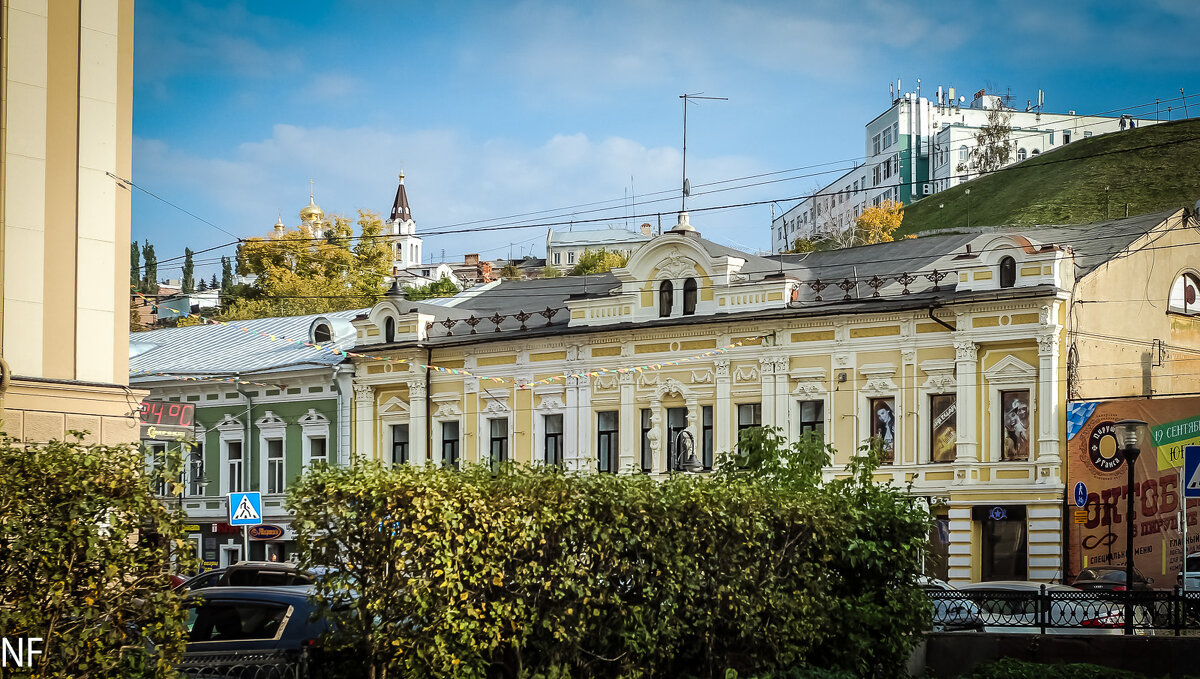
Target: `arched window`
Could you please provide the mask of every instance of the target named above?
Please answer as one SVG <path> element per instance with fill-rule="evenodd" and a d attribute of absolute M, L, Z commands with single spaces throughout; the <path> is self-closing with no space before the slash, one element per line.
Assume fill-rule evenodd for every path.
<path fill-rule="evenodd" d="M 683 291 L 683 315 L 692 315 L 695 313 L 697 301 L 697 283 L 695 278 L 690 278 L 685 281 Z"/>
<path fill-rule="evenodd" d="M 384 336 L 384 341 L 387 343 L 391 343 L 395 341 L 395 320 L 390 316 L 385 319 Z"/>
<path fill-rule="evenodd" d="M 314 329 L 313 336 L 313 342 L 317 344 L 323 344 L 331 341 L 332 337 L 331 331 L 329 326 L 325 324 L 320 324 Z"/>
<path fill-rule="evenodd" d="M 999 284 L 1002 289 L 1015 286 L 1016 270 L 1016 263 L 1014 258 L 1010 257 L 1005 257 L 1000 261 L 999 268 Z"/>
<path fill-rule="evenodd" d="M 1036 148 L 1034 148 L 1031 153 L 1034 157 L 1035 156 L 1040 154 L 1040 150 Z"/>
<path fill-rule="evenodd" d="M 1026 160 L 1027 156 L 1027 152 L 1025 148 L 1022 147 L 1017 150 L 1017 160 L 1022 161 Z"/>
<path fill-rule="evenodd" d="M 665 280 L 660 284 L 659 297 L 659 317 L 670 317 L 673 299 L 673 286 L 670 280 Z"/>
<path fill-rule="evenodd" d="M 1200 280 L 1193 273 L 1184 273 L 1175 279 L 1169 294 L 1168 303 L 1168 311 L 1177 313 L 1190 314 L 1200 314 Z"/>
<path fill-rule="evenodd" d="M 967 145 L 962 145 L 959 149 L 959 162 L 964 163 L 968 162 L 969 158 L 969 151 Z"/>

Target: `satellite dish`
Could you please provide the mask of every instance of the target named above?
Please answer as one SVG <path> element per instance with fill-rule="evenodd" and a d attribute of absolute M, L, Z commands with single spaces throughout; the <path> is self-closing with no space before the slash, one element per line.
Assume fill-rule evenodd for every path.
<path fill-rule="evenodd" d="M 691 191 L 690 190 L 690 181 L 685 177 L 683 187 L 683 192 L 684 196 L 690 196 Z"/>

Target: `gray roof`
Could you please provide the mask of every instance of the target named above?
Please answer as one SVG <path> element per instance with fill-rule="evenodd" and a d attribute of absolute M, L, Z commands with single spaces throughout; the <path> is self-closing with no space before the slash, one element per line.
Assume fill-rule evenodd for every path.
<path fill-rule="evenodd" d="M 551 233 L 549 242 L 551 246 L 600 246 L 614 244 L 643 243 L 651 240 L 651 236 L 621 228 L 562 231 L 555 231 Z"/>
<path fill-rule="evenodd" d="M 326 345 L 345 350 L 353 345 L 356 336 L 349 320 L 368 311 L 364 309 L 301 316 L 232 321 L 227 325 L 207 325 L 162 329 L 130 334 L 131 354 L 129 372 L 132 379 L 151 380 L 145 373 L 168 373 L 180 375 L 216 375 L 249 374 L 287 367 L 332 366 L 345 360 L 337 354 L 262 336 L 258 333 L 308 342 L 313 322 L 324 317 L 331 322 L 334 341 Z"/>

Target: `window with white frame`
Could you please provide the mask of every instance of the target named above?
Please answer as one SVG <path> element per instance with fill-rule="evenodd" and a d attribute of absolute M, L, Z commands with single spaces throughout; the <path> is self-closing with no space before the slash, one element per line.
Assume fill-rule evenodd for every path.
<path fill-rule="evenodd" d="M 508 418 L 492 418 L 488 420 L 489 442 L 489 458 L 492 471 L 498 471 L 501 464 L 509 460 L 508 439 Z"/>
<path fill-rule="evenodd" d="M 260 479 L 259 490 L 269 494 L 277 494 L 285 491 L 285 474 L 286 424 L 284 420 L 268 409 L 255 423 L 258 433 L 258 446 L 260 462 Z"/>
<path fill-rule="evenodd" d="M 391 461 L 393 465 L 405 464 L 409 462 L 409 424 L 394 424 L 390 426 L 391 434 Z"/>
<path fill-rule="evenodd" d="M 575 264 L 575 251 L 568 251 L 567 256 L 567 260 L 568 264 Z"/>
<path fill-rule="evenodd" d="M 267 471 L 266 494 L 277 494 L 284 492 L 285 481 L 284 470 L 285 472 L 284 443 L 283 439 L 266 439 L 266 459 Z"/>
<path fill-rule="evenodd" d="M 894 461 L 895 449 L 895 428 L 896 424 L 895 409 L 895 399 L 890 397 L 869 398 L 871 438 L 879 443 L 882 453 L 882 462 L 890 464 Z"/>
<path fill-rule="evenodd" d="M 448 420 L 440 423 L 442 437 L 441 458 L 441 464 L 445 467 L 458 468 L 460 460 L 460 425 L 458 420 Z"/>
<path fill-rule="evenodd" d="M 162 496 L 167 494 L 167 485 L 165 475 L 167 452 L 167 445 L 162 442 L 148 442 L 145 444 L 146 468 L 147 472 L 154 475 L 154 490 L 155 494 Z"/>
<path fill-rule="evenodd" d="M 309 452 L 308 455 L 309 464 L 328 464 L 327 438 L 322 436 L 308 437 Z"/>
<path fill-rule="evenodd" d="M 824 417 L 824 400 L 804 400 L 797 403 L 798 426 L 798 431 L 802 435 L 812 431 L 823 441 Z"/>
<path fill-rule="evenodd" d="M 543 460 L 545 464 L 560 467 L 564 465 L 563 448 L 563 414 L 559 413 L 543 415 Z"/>
<path fill-rule="evenodd" d="M 641 467 L 642 472 L 647 473 L 653 471 L 653 452 L 650 433 L 653 428 L 652 413 L 651 409 L 644 408 L 640 410 L 641 438 L 640 437 Z"/>
<path fill-rule="evenodd" d="M 197 442 L 186 452 L 186 459 L 185 472 L 187 475 L 187 482 L 188 494 L 194 496 L 203 495 L 205 491 L 201 484 L 204 479 L 204 470 L 203 443 Z"/>
<path fill-rule="evenodd" d="M 1006 355 L 983 373 L 989 387 L 989 410 L 991 417 L 991 441 L 993 453 L 981 458 L 1004 462 L 1022 462 L 1033 458 L 1033 447 L 1036 436 L 1033 426 L 1037 406 L 1036 391 L 1038 376 L 1037 368 L 1011 355 Z"/>
<path fill-rule="evenodd" d="M 1200 277 L 1191 272 L 1184 272 L 1175 277 L 1169 292 L 1167 310 L 1177 314 L 1194 315 L 1200 312 Z"/>
<path fill-rule="evenodd" d="M 746 403 L 737 405 L 737 430 L 740 437 L 740 432 L 748 428 L 761 426 L 762 412 L 761 403 Z"/>
<path fill-rule="evenodd" d="M 302 462 L 306 468 L 315 463 L 329 463 L 329 456 L 330 422 L 325 416 L 314 408 L 310 408 L 305 415 L 301 416 L 298 421 L 302 431 Z"/>
<path fill-rule="evenodd" d="M 617 473 L 619 464 L 618 457 L 618 411 L 605 411 L 597 413 L 597 453 L 598 471 L 602 473 Z"/>
<path fill-rule="evenodd" d="M 225 452 L 226 468 L 222 471 L 225 477 L 223 485 L 230 492 L 242 492 L 244 479 L 244 471 L 243 440 L 232 440 L 223 442 Z"/>

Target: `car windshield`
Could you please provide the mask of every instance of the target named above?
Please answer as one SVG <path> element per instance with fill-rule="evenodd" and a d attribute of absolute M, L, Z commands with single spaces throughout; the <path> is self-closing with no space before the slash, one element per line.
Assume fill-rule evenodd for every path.
<path fill-rule="evenodd" d="M 286 622 L 289 606 L 270 602 L 244 602 L 205 601 L 197 603 L 189 609 L 188 625 L 190 642 L 243 640 L 256 639 L 275 639 Z"/>

